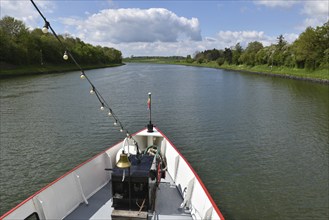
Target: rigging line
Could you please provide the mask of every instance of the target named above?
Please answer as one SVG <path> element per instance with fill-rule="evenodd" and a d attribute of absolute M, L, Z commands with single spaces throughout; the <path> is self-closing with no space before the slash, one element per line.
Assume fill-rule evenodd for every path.
<path fill-rule="evenodd" d="M 49 23 L 43 15 L 36 5 L 33 0 L 30 0 L 32 4 L 33 4 L 35 8 L 39 13 L 46 23 L 46 24 L 50 24 Z"/>
<path fill-rule="evenodd" d="M 122 123 L 117 116 L 113 111 L 109 104 L 106 101 L 102 96 L 101 94 L 93 84 L 92 87 L 92 88 L 95 93 L 95 94 L 102 106 L 102 107 L 106 107 L 110 112 L 112 116 L 115 120 L 120 125 L 120 129 L 124 130 L 128 133 L 129 133 L 127 129 L 124 129 L 124 127 Z"/>
<path fill-rule="evenodd" d="M 85 74 L 83 70 L 82 69 L 82 73 L 84 77 L 89 83 L 91 85 L 92 89 L 94 92 L 97 98 L 103 107 L 105 107 L 109 109 L 111 109 L 110 106 L 101 95 L 100 93 L 95 86 L 91 81 L 87 75 Z M 72 54 L 71 56 L 73 57 Z"/>
<path fill-rule="evenodd" d="M 100 95 L 100 92 L 98 91 L 96 87 L 91 81 L 87 75 L 85 74 L 83 70 L 82 71 L 82 72 L 85 78 L 89 83 L 91 86 L 93 91 L 95 92 L 96 96 L 101 104 L 104 105 L 106 104 L 106 107 L 109 108 L 109 106 L 104 99 L 104 97 L 103 99 Z"/>
<path fill-rule="evenodd" d="M 110 106 L 102 96 L 101 94 L 96 87 L 87 76 L 84 72 L 85 71 L 82 71 L 85 78 L 89 83 L 91 85 L 92 89 L 94 92 L 97 98 L 103 107 L 106 107 L 110 111 L 112 115 L 115 115 L 112 110 Z"/>
<path fill-rule="evenodd" d="M 128 137 L 135 141 L 135 140 L 128 131 L 127 129 L 124 129 L 124 127 L 120 120 L 119 119 L 114 113 L 110 107 L 110 106 L 98 91 L 87 75 L 85 73 L 83 68 L 81 67 L 72 54 L 64 44 L 49 23 L 46 18 L 39 9 L 35 3 L 34 0 L 30 0 L 33 5 L 43 19 L 47 27 L 50 28 L 50 29 L 55 37 L 59 42 L 61 46 L 62 46 L 69 55 L 69 56 L 73 61 L 78 68 L 80 69 L 81 73 L 84 77 L 88 81 L 95 93 L 97 98 L 102 105 L 102 107 L 106 107 L 110 112 L 113 118 L 115 119 L 116 123 L 119 123 L 121 129 L 126 131 L 127 138 Z"/>
<path fill-rule="evenodd" d="M 47 26 L 48 27 L 49 27 L 55 37 L 59 42 L 61 45 L 67 52 L 70 56 L 73 61 L 82 72 L 83 70 L 82 68 L 75 59 L 74 57 L 68 49 L 60 39 L 50 24 L 34 2 L 33 0 L 30 0 L 33 5 L 45 22 Z"/>

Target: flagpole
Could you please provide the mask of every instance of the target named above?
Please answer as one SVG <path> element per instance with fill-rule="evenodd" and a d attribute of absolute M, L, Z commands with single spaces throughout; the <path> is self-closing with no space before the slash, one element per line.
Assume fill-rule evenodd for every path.
<path fill-rule="evenodd" d="M 151 119 L 152 114 L 151 111 L 151 92 L 149 92 L 148 95 L 148 103 L 147 101 L 149 112 L 149 124 L 147 125 L 148 131 L 149 132 L 153 132 L 153 125 Z"/>

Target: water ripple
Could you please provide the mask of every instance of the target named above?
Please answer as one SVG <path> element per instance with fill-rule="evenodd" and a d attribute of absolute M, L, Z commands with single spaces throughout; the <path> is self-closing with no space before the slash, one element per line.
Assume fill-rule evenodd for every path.
<path fill-rule="evenodd" d="M 154 123 L 170 138 L 196 170 L 216 202 L 227 219 L 328 219 L 329 194 L 328 189 L 328 135 L 329 131 L 328 124 L 329 111 L 328 86 L 290 80 L 244 74 L 213 69 L 163 65 L 139 64 L 129 64 L 121 67 L 95 70 L 87 72 L 125 125 L 133 132 L 140 130 L 147 122 L 148 113 L 146 105 L 147 93 L 152 91 Z M 1 121 L 0 126 L 1 156 L 0 165 L 0 215 L 62 174 L 123 138 L 106 115 L 99 111 L 99 103 L 89 93 L 89 85 L 79 79 L 79 72 L 72 73 L 34 76 L 1 81 L 0 110 Z"/>

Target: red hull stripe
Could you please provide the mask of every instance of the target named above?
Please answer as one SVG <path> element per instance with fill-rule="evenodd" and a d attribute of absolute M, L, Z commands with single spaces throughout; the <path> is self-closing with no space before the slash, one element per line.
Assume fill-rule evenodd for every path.
<path fill-rule="evenodd" d="M 86 164 L 104 153 L 108 150 L 120 143 L 121 141 L 120 141 L 107 149 L 99 153 L 93 157 L 82 163 L 76 167 L 66 173 L 46 186 L 35 193 L 17 205 L 17 206 L 10 210 L 0 217 L 0 220 L 4 219 L 7 216 L 23 205 L 30 200 L 40 193 L 48 188 L 57 182 L 73 172 L 82 166 Z M 224 218 L 222 214 L 213 200 L 207 189 L 203 183 L 198 175 L 190 164 L 171 141 L 164 135 L 162 131 L 157 128 L 158 132 L 172 145 L 175 150 L 182 158 L 187 164 L 194 174 L 205 192 L 207 196 L 220 218 L 224 220 Z M 133 134 L 132 136 L 134 136 L 139 133 L 147 129 L 143 129 Z"/>
<path fill-rule="evenodd" d="M 57 182 L 73 172 L 82 166 L 86 164 L 92 160 L 106 152 L 108 150 L 120 143 L 123 141 L 121 141 L 113 145 L 107 149 L 101 152 L 84 162 L 80 164 L 76 167 L 66 173 L 57 179 L 47 185 L 29 197 L 20 203 L 15 207 L 10 210 L 0 217 L 0 220 L 4 219 L 7 216 L 26 203 L 37 195 L 51 186 Z M 147 129 L 143 129 L 137 132 L 132 135 L 133 136 L 138 133 Z"/>

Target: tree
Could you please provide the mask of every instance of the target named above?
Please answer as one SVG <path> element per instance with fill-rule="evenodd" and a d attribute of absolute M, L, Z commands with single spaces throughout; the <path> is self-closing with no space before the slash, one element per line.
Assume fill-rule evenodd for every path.
<path fill-rule="evenodd" d="M 283 35 L 282 34 L 277 37 L 278 42 L 277 40 L 277 45 L 276 46 L 278 50 L 281 50 L 286 44 L 287 46 L 287 41 L 285 41 Z"/>
<path fill-rule="evenodd" d="M 225 62 L 225 58 L 223 57 L 219 57 L 216 61 L 219 66 L 223 65 Z"/>
<path fill-rule="evenodd" d="M 6 33 L 11 37 L 17 37 L 22 31 L 27 32 L 28 30 L 23 22 L 12 17 L 6 16 L 0 20 L 0 29 Z"/>
<path fill-rule="evenodd" d="M 259 41 L 254 41 L 249 43 L 246 49 L 242 54 L 239 59 L 242 63 L 253 66 L 256 64 L 256 56 L 257 52 L 263 48 L 263 47 L 262 43 L 258 42 Z"/>
<path fill-rule="evenodd" d="M 6 62 L 4 61 L 16 62 L 14 63 L 24 64 L 27 62 L 28 54 L 27 49 L 23 43 L 30 43 L 27 39 L 29 33 L 24 23 L 9 16 L 4 16 L 0 21 L 1 43 L 1 61 Z"/>
<path fill-rule="evenodd" d="M 198 61 L 196 62 L 198 63 L 203 63 L 205 61 L 205 57 L 203 52 L 201 52 L 197 51 L 196 53 L 195 51 L 194 60 Z"/>
<path fill-rule="evenodd" d="M 187 63 L 192 63 L 193 61 L 192 57 L 190 56 L 192 55 L 187 55 L 186 60 Z"/>
<path fill-rule="evenodd" d="M 315 48 L 318 54 L 319 60 L 319 61 L 318 65 L 323 68 L 328 68 L 329 66 L 329 42 L 329 19 L 324 25 L 316 28 L 316 32 L 317 38 L 316 46 Z"/>
<path fill-rule="evenodd" d="M 275 44 L 275 45 L 272 56 L 271 55 L 272 63 L 271 65 L 280 66 L 284 65 L 285 56 L 287 56 L 287 47 L 288 45 L 283 36 L 284 35 L 279 35 L 277 38 L 277 44 Z"/>
<path fill-rule="evenodd" d="M 314 69 L 316 66 L 316 62 L 317 54 L 315 48 L 315 44 L 316 34 L 314 29 L 310 27 L 308 27 L 305 32 L 302 33 L 299 37 L 294 43 L 294 50 L 296 58 L 297 66 L 301 68 Z"/>
<path fill-rule="evenodd" d="M 320 66 L 326 66 L 328 62 L 326 58 L 326 51 L 329 47 L 329 20 L 324 25 L 316 28 L 308 27 L 304 32 L 300 34 L 299 38 L 293 43 L 293 51 L 295 55 L 297 66 L 300 68 L 305 68 L 314 70 Z"/>
<path fill-rule="evenodd" d="M 267 64 L 271 64 L 271 57 L 272 53 L 271 52 L 271 47 L 265 47 L 263 48 L 256 53 L 255 60 L 256 64 L 262 65 Z"/>
<path fill-rule="evenodd" d="M 232 64 L 232 59 L 233 55 L 232 54 L 232 50 L 229 48 L 225 48 L 224 52 L 223 53 L 225 62 L 229 63 L 227 64 Z"/>
<path fill-rule="evenodd" d="M 65 61 L 62 59 L 64 50 L 60 45 L 58 41 L 53 34 L 43 34 L 40 28 L 30 31 L 28 30 L 23 22 L 7 16 L 0 20 L 0 60 L 2 63 L 15 65 L 42 64 L 62 64 L 73 63 L 72 60 Z M 85 64 L 103 64 L 122 63 L 122 56 L 121 52 L 113 48 L 109 48 L 87 44 L 82 41 L 78 38 L 74 38 L 66 34 L 64 35 L 58 35 L 59 38 L 79 62 Z"/>
<path fill-rule="evenodd" d="M 243 49 L 241 45 L 239 44 L 241 43 L 237 43 L 232 51 L 232 60 L 233 64 L 238 65 L 240 64 L 239 60 L 241 55 L 243 51 Z"/>

